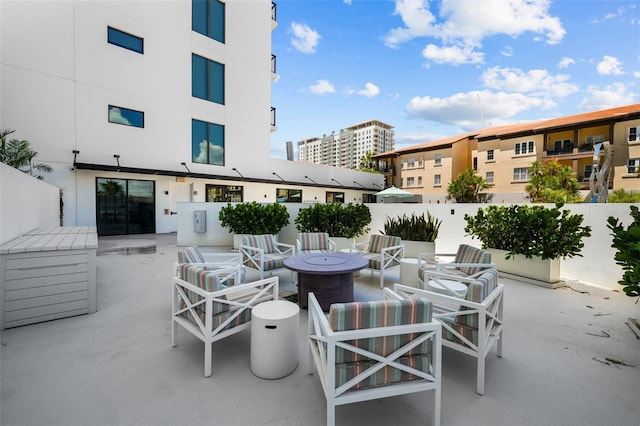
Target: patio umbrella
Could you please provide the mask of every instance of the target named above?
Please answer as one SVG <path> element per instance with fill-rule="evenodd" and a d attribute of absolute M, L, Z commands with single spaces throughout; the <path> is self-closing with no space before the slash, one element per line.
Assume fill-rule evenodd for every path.
<path fill-rule="evenodd" d="M 394 186 L 392 186 L 376 193 L 375 194 L 376 196 L 380 196 L 384 198 L 405 198 L 414 196 L 415 194 L 405 191 Z"/>

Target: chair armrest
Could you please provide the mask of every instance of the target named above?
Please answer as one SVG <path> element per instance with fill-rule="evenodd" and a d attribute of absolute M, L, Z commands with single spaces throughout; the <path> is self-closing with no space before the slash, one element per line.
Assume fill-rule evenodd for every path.
<path fill-rule="evenodd" d="M 400 258 L 404 257 L 403 256 L 404 250 L 404 244 L 394 246 L 384 247 L 380 250 L 384 257 L 385 255 L 389 256 L 389 252 L 393 252 L 398 251 L 398 253 L 390 255 L 397 258 L 399 253 L 400 254 L 401 254 Z"/>
<path fill-rule="evenodd" d="M 440 262 L 437 258 L 445 257 L 449 257 L 455 259 L 456 253 L 418 253 L 418 265 L 424 264 L 428 264 L 435 265 L 442 263 L 449 263 L 447 262 Z"/>
<path fill-rule="evenodd" d="M 295 246 L 290 244 L 282 243 L 276 243 L 276 247 L 277 251 L 281 254 L 292 256 L 295 255 Z"/>
<path fill-rule="evenodd" d="M 331 239 L 328 240 L 329 245 L 329 249 L 333 252 L 336 252 L 337 246 L 336 242 Z"/>
<path fill-rule="evenodd" d="M 364 242 L 352 243 L 350 247 L 350 252 L 353 253 L 362 253 L 367 252 L 366 247 L 368 247 L 369 243 L 369 241 L 362 241 Z M 364 247 L 362 248 L 359 247 Z"/>
<path fill-rule="evenodd" d="M 435 268 L 435 272 L 446 273 L 446 270 L 452 268 L 458 269 L 463 268 L 482 268 L 481 270 L 469 276 L 470 278 L 474 278 L 488 271 L 497 269 L 496 264 L 490 263 L 446 263 L 442 264 L 437 264 Z"/>

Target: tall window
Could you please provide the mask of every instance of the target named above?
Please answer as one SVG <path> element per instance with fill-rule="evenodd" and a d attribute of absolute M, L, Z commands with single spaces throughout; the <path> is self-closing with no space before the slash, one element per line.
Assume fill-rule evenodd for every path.
<path fill-rule="evenodd" d="M 143 54 L 143 49 L 144 45 L 143 38 L 121 31 L 111 27 L 108 27 L 108 43 L 133 51 L 138 53 Z"/>
<path fill-rule="evenodd" d="M 221 104 L 225 104 L 225 93 L 224 89 L 225 77 L 225 68 L 223 64 L 210 60 L 192 53 L 192 96 L 202 99 Z"/>
<path fill-rule="evenodd" d="M 513 180 L 516 181 L 528 181 L 529 179 L 528 168 L 524 167 L 526 168 L 514 168 L 514 176 Z"/>
<path fill-rule="evenodd" d="M 298 203 L 302 202 L 302 190 L 298 189 L 292 189 L 276 188 L 276 198 L 277 202 L 284 203 L 288 202 L 293 203 Z"/>
<path fill-rule="evenodd" d="M 441 165 L 441 163 L 442 159 L 441 154 L 435 154 L 435 165 Z"/>
<path fill-rule="evenodd" d="M 488 184 L 493 184 L 494 182 L 494 172 L 490 171 L 492 172 L 486 172 L 486 179 L 485 179 Z"/>
<path fill-rule="evenodd" d="M 192 122 L 192 161 L 195 163 L 200 163 L 216 165 L 224 165 L 224 126 L 193 119 Z"/>
<path fill-rule="evenodd" d="M 414 177 L 408 177 L 407 180 L 407 186 L 409 187 L 413 187 L 414 185 Z"/>
<path fill-rule="evenodd" d="M 217 0 L 192 0 L 192 30 L 223 43 L 225 42 L 225 4 Z"/>
<path fill-rule="evenodd" d="M 492 148 L 491 150 L 487 150 L 487 161 L 493 161 L 494 159 L 494 151 Z"/>
<path fill-rule="evenodd" d="M 420 187 L 421 187 L 423 183 L 422 182 L 422 176 L 418 176 L 418 184 L 416 184 Z"/>
<path fill-rule="evenodd" d="M 409 168 L 413 168 L 415 167 L 415 163 L 413 158 L 409 158 L 411 159 L 408 159 L 407 163 L 407 167 Z"/>
<path fill-rule="evenodd" d="M 440 174 L 436 174 L 435 176 L 434 174 L 434 186 L 441 186 L 441 176 Z"/>
<path fill-rule="evenodd" d="M 640 173 L 640 159 L 635 158 L 637 159 L 629 159 L 628 162 L 628 168 L 627 173 L 630 174 L 636 174 Z"/>
<path fill-rule="evenodd" d="M 144 112 L 129 109 L 111 105 L 108 105 L 108 121 L 112 123 L 144 128 Z"/>
<path fill-rule="evenodd" d="M 629 128 L 628 137 L 628 141 L 631 142 L 635 142 L 640 141 L 640 127 L 631 127 Z"/>

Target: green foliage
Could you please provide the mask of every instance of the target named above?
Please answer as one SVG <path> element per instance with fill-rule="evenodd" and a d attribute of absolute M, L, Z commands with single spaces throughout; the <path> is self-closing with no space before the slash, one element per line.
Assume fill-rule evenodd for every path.
<path fill-rule="evenodd" d="M 640 202 L 640 193 L 628 192 L 621 188 L 612 192 L 614 193 L 608 195 L 607 200 L 608 203 L 636 203 Z"/>
<path fill-rule="evenodd" d="M 582 239 L 591 235 L 591 227 L 582 225 L 583 215 L 572 215 L 569 209 L 561 210 L 562 204 L 558 204 L 553 208 L 548 208 L 540 205 L 532 206 L 524 205 L 498 206 L 492 205 L 484 209 L 480 208 L 475 216 L 465 215 L 466 224 L 465 231 L 469 235 L 482 241 L 483 248 L 493 248 L 509 251 L 505 259 L 509 259 L 516 254 L 524 255 L 528 258 L 537 257 L 548 259 L 582 256 L 580 252 L 584 245 Z"/>
<path fill-rule="evenodd" d="M 529 169 L 530 180 L 529 184 L 525 188 L 529 195 L 530 201 L 536 203 L 566 203 L 577 202 L 581 200 L 579 189 L 579 184 L 571 167 L 562 165 L 556 161 L 545 161 L 547 162 L 534 161 Z"/>
<path fill-rule="evenodd" d="M 229 203 L 224 207 L 222 207 L 219 213 L 219 218 L 221 225 L 233 233 L 258 235 L 267 234 L 278 234 L 282 228 L 289 224 L 289 214 L 285 206 L 279 203 L 261 204 L 254 201 L 250 203 L 240 203 L 233 205 Z"/>
<path fill-rule="evenodd" d="M 373 153 L 371 151 L 367 151 L 364 156 L 361 156 L 359 165 L 357 169 L 359 171 L 378 173 L 376 165 L 376 161 L 372 157 Z"/>
<path fill-rule="evenodd" d="M 339 237 L 354 238 L 363 235 L 370 230 L 369 225 L 371 221 L 371 216 L 369 207 L 363 204 L 345 204 L 334 202 L 335 203 L 318 204 L 305 208 L 301 208 L 295 220 L 296 227 L 299 232 L 328 232 L 331 237 Z"/>
<path fill-rule="evenodd" d="M 48 165 L 40 163 L 34 163 L 33 160 L 38 153 L 30 149 L 30 142 L 25 140 L 12 139 L 7 141 L 7 137 L 16 130 L 4 129 L 0 129 L 0 162 L 4 163 L 23 172 L 42 180 L 42 176 L 34 175 L 34 170 L 47 173 L 51 173 L 53 169 Z"/>
<path fill-rule="evenodd" d="M 116 180 L 107 180 L 107 181 L 100 183 L 98 190 L 98 194 L 101 195 L 111 196 L 123 194 L 124 191 L 121 183 Z"/>
<path fill-rule="evenodd" d="M 488 194 L 480 194 L 481 191 L 489 187 L 486 181 L 480 176 L 478 176 L 473 168 L 468 168 L 461 173 L 453 180 L 452 180 L 447 189 L 447 199 L 453 199 L 458 203 L 477 203 L 487 201 Z"/>
<path fill-rule="evenodd" d="M 612 232 L 613 240 L 611 246 L 617 250 L 617 252 L 614 258 L 617 264 L 622 266 L 624 272 L 622 278 L 618 283 L 623 286 L 623 290 L 625 294 L 631 297 L 636 297 L 640 296 L 640 212 L 637 206 L 630 206 L 631 214 L 633 221 L 626 228 L 615 217 L 609 216 L 607 226 Z"/>
<path fill-rule="evenodd" d="M 437 237 L 442 220 L 437 219 L 428 211 L 424 214 L 419 216 L 414 213 L 409 217 L 405 214 L 401 217 L 391 218 L 387 217 L 384 226 L 384 232 L 380 232 L 386 235 L 399 236 L 402 240 L 411 241 L 419 241 L 434 242 Z"/>

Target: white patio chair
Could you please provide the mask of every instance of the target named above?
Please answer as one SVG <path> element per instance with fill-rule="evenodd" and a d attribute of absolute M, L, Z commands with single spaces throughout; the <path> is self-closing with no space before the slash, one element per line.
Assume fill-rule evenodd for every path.
<path fill-rule="evenodd" d="M 374 270 L 380 272 L 380 288 L 384 288 L 384 272 L 395 267 L 399 267 L 400 261 L 404 256 L 404 249 L 401 238 L 396 236 L 390 236 L 378 234 L 372 234 L 369 241 L 357 243 L 352 243 L 350 251 L 352 253 L 360 255 L 368 259 L 368 266 L 364 269 L 370 269 L 372 274 Z"/>
<path fill-rule="evenodd" d="M 223 269 L 205 270 L 198 266 L 189 264 L 181 264 L 177 276 L 173 278 L 171 347 L 177 346 L 177 331 L 180 326 L 201 340 L 205 344 L 204 359 L 204 374 L 206 378 L 211 375 L 212 353 L 212 343 L 248 328 L 251 320 L 251 309 L 259 303 L 269 300 L 277 300 L 279 292 L 279 278 L 274 277 L 245 284 L 226 286 L 231 282 L 238 282 L 242 267 L 237 266 Z"/>
<path fill-rule="evenodd" d="M 287 257 L 295 255 L 295 246 L 288 244 L 277 242 L 274 235 L 269 234 L 263 235 L 251 235 L 243 237 L 243 242 L 240 246 L 240 251 L 242 258 L 243 265 L 249 268 L 256 270 L 260 273 L 260 278 L 263 279 L 265 272 L 284 268 L 284 261 Z"/>
<path fill-rule="evenodd" d="M 327 426 L 335 425 L 335 407 L 340 405 L 429 390 L 434 390 L 434 410 L 432 425 L 440 425 L 441 391 L 441 325 L 432 319 L 432 303 L 420 298 L 404 300 L 385 287 L 384 292 L 388 300 L 331 304 L 328 319 L 313 294 L 309 294 L 308 306 L 309 374 L 313 373 L 314 365 L 321 382 L 326 399 Z M 380 315 L 381 311 L 388 315 Z"/>
<path fill-rule="evenodd" d="M 178 260 L 174 265 L 174 276 L 178 276 L 179 266 L 186 263 L 206 269 L 213 269 L 232 268 L 236 266 L 242 266 L 242 257 L 239 252 L 235 253 L 221 252 L 203 253 L 197 245 L 182 248 L 177 252 Z M 246 268 L 242 267 L 240 277 L 238 283 L 244 283 L 246 275 Z"/>
<path fill-rule="evenodd" d="M 491 252 L 465 244 L 460 244 L 456 253 L 418 253 L 418 286 L 425 289 L 425 272 L 432 271 L 474 278 L 484 273 L 487 268 L 496 268 L 491 262 Z"/>
<path fill-rule="evenodd" d="M 433 280 L 440 283 L 441 287 L 446 288 L 448 282 L 462 283 L 467 286 L 466 294 L 462 297 L 455 292 L 424 290 L 398 284 L 393 285 L 396 293 L 406 298 L 419 297 L 432 302 L 434 311 L 433 317 L 443 325 L 443 345 L 476 358 L 477 362 L 477 380 L 476 393 L 484 395 L 485 369 L 486 358 L 495 344 L 498 357 L 502 357 L 503 307 L 503 294 L 504 286 L 497 282 L 498 273 L 494 266 L 475 278 L 461 276 L 432 271 L 425 272 L 425 281 Z"/>
<path fill-rule="evenodd" d="M 300 232 L 296 242 L 297 254 L 326 253 L 336 252 L 336 243 L 330 238 L 328 233 L 324 232 Z"/>

